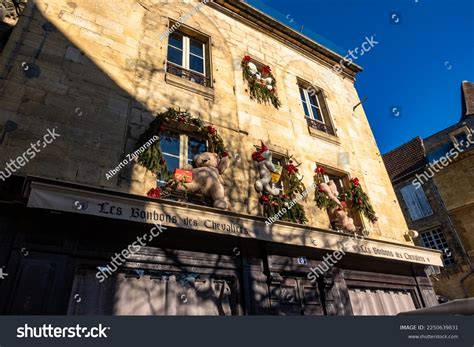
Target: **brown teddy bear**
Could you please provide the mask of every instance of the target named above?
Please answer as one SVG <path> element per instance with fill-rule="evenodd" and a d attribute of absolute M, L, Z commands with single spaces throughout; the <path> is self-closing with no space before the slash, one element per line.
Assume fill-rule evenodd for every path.
<path fill-rule="evenodd" d="M 223 178 L 221 176 L 230 165 L 230 158 L 227 156 L 219 160 L 217 153 L 204 152 L 195 156 L 194 159 L 195 168 L 188 164 L 182 169 L 192 171 L 192 181 L 189 183 L 184 183 L 177 188 L 180 190 L 185 190 L 189 192 L 211 197 L 213 201 L 213 206 L 217 208 L 228 209 L 229 205 L 228 201 L 225 195 L 224 182 Z"/>

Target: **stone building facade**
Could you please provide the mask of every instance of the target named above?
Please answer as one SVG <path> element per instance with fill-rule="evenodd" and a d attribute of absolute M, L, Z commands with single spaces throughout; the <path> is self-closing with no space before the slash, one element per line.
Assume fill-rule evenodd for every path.
<path fill-rule="evenodd" d="M 11 276 L 0 284 L 0 312 L 11 314 L 323 314 L 329 315 L 388 314 L 436 304 L 436 298 L 424 267 L 441 264 L 440 252 L 417 247 L 407 237 L 408 228 L 362 107 L 352 110 L 360 101 L 353 83 L 361 68 L 353 63 L 339 72 L 333 68 L 343 57 L 239 1 L 186 1 L 122 0 L 111 2 L 42 0 L 28 3 L 1 56 L 0 119 L 5 135 L 0 146 L 1 165 L 21 155 L 36 141 L 51 137 L 35 157 L 16 169 L 3 170 L 1 194 L 0 262 Z M 219 132 L 232 163 L 223 176 L 230 209 L 223 210 L 184 198 L 151 198 L 146 195 L 157 183 L 157 176 L 135 160 L 119 168 L 118 174 L 107 175 L 136 150 L 139 139 L 158 115 L 170 108 L 185 110 Z M 264 143 L 277 159 L 293 156 L 306 187 L 312 187 L 316 163 L 346 186 L 356 176 L 379 217 L 373 224 L 359 212 L 351 212 L 362 240 L 333 228 L 327 211 L 316 208 L 312 191 L 302 204 L 308 220 L 305 225 L 287 222 L 265 223 L 260 196 L 253 187 L 259 176 L 252 155 Z M 250 99 L 248 83 L 242 78 L 242 60 L 247 55 L 258 65 L 269 65 L 276 81 L 280 108 Z M 96 275 L 110 262 L 111 257 L 159 222 L 168 229 L 130 256 L 102 284 Z M 189 163 L 193 134 L 166 124 L 168 131 L 182 131 L 171 140 L 179 143 L 177 155 L 166 154 L 169 162 Z M 352 240 L 345 255 L 313 283 L 308 274 L 348 240 Z M 52 141 L 54 130 L 59 136 Z"/>
<path fill-rule="evenodd" d="M 418 231 L 420 235 L 416 240 L 417 245 L 443 250 L 443 261 L 445 266 L 438 275 L 434 273 L 434 285 L 436 293 L 450 299 L 470 297 L 474 296 L 472 271 L 473 249 L 472 195 L 474 191 L 473 180 L 473 171 L 474 165 L 473 156 L 474 140 L 472 136 L 474 107 L 474 89 L 472 83 L 465 81 L 461 84 L 462 108 L 462 116 L 459 122 L 443 130 L 424 139 L 418 137 L 384 155 L 384 160 L 409 227 Z"/>

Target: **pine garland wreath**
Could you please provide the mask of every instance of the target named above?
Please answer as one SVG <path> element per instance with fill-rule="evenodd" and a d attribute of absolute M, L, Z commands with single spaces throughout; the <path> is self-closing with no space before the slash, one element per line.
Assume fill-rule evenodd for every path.
<path fill-rule="evenodd" d="M 139 154 L 138 158 L 138 162 L 152 172 L 158 175 L 159 178 L 166 181 L 170 179 L 170 174 L 167 168 L 166 162 L 162 154 L 160 144 L 160 140 L 165 137 L 166 126 L 173 129 L 191 132 L 203 138 L 207 138 L 209 146 L 208 152 L 217 153 L 220 158 L 228 155 L 225 149 L 223 140 L 217 132 L 216 128 L 211 125 L 206 126 L 201 119 L 191 115 L 186 111 L 182 111 L 178 109 L 170 108 L 167 111 L 157 114 L 155 118 L 150 124 L 146 131 L 141 135 L 137 143 L 137 149 L 144 145 L 148 141 L 155 136 L 158 136 L 159 140 L 152 143 L 146 150 Z"/>
<path fill-rule="evenodd" d="M 293 199 L 286 195 L 280 195 L 276 196 L 270 195 L 262 195 L 259 201 L 263 207 L 263 215 L 267 218 L 275 216 L 284 208 L 288 211 L 280 217 L 280 220 L 301 224 L 306 224 L 308 220 L 307 219 L 304 208 L 301 204 L 297 203 L 293 203 Z"/>
<path fill-rule="evenodd" d="M 323 167 L 318 166 L 315 170 L 314 182 L 316 183 L 315 196 L 314 200 L 318 208 L 323 209 L 332 209 L 336 208 L 347 209 L 354 209 L 360 212 L 373 223 L 377 222 L 378 218 L 374 209 L 370 202 L 368 197 L 360 185 L 358 178 L 354 178 L 350 180 L 349 189 L 345 192 L 340 192 L 338 198 L 342 205 L 338 205 L 335 201 L 331 200 L 320 187 L 320 184 L 324 182 L 323 175 L 325 171 Z"/>
<path fill-rule="evenodd" d="M 350 182 L 350 186 L 348 192 L 346 193 L 347 201 L 350 201 L 351 206 L 359 211 L 373 223 L 377 222 L 378 219 L 375 211 L 369 200 L 369 198 L 360 185 L 358 178 L 353 178 Z"/>
<path fill-rule="evenodd" d="M 243 74 L 243 78 L 247 81 L 251 99 L 256 100 L 260 103 L 270 103 L 277 109 L 282 105 L 277 95 L 276 81 L 269 66 L 264 66 L 259 72 L 256 66 L 252 61 L 251 57 L 247 55 L 243 58 L 241 63 Z"/>
<path fill-rule="evenodd" d="M 324 183 L 323 176 L 325 172 L 323 167 L 318 166 L 315 170 L 314 181 L 316 183 L 315 196 L 314 200 L 316 204 L 319 209 L 332 209 L 340 206 L 336 202 L 328 197 L 325 192 L 321 188 L 319 184 Z"/>
<path fill-rule="evenodd" d="M 305 224 L 308 222 L 303 205 L 297 202 L 302 193 L 306 192 L 306 189 L 299 175 L 299 168 L 300 164 L 294 165 L 291 157 L 287 157 L 285 161 L 287 163 L 283 168 L 280 180 L 283 186 L 283 193 L 276 195 L 265 194 L 260 197 L 259 201 L 263 208 L 263 213 L 264 217 L 269 218 L 281 213 L 284 208 L 287 212 L 282 215 L 279 219 L 285 221 L 301 224 Z M 253 160 L 257 161 L 257 156 L 253 156 Z M 306 200 L 304 196 L 302 200 Z"/>

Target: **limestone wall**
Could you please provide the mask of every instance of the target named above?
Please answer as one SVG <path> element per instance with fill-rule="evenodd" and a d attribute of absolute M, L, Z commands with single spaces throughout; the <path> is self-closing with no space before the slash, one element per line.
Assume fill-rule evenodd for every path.
<path fill-rule="evenodd" d="M 9 119 L 19 123 L 19 129 L 8 135 L 0 149 L 1 164 L 25 151 L 30 142 L 43 136 L 47 128 L 56 126 L 62 137 L 46 148 L 19 172 L 23 175 L 37 175 L 109 188 L 142 195 L 154 185 L 155 177 L 138 165 L 129 166 L 111 180 L 105 180 L 105 173 L 119 163 L 127 153 L 133 152 L 137 138 L 153 118 L 152 114 L 173 106 L 188 110 L 216 127 L 228 146 L 229 152 L 240 159 L 226 175 L 233 211 L 258 215 L 257 195 L 252 186 L 257 174 L 250 156 L 261 139 L 274 150 L 292 155 L 300 162 L 305 184 L 311 185 L 316 161 L 359 178 L 379 217 L 379 222 L 374 225 L 364 221 L 372 237 L 406 242 L 403 236 L 407 227 L 362 106 L 358 106 L 353 116 L 352 108 L 360 101 L 352 80 L 340 76 L 326 64 L 305 56 L 264 32 L 254 28 L 208 6 L 204 6 L 187 21 L 186 25 L 211 37 L 212 75 L 214 82 L 213 97 L 209 99 L 196 92 L 172 85 L 166 81 L 164 68 L 167 50 L 167 39 L 160 40 L 160 35 L 168 30 L 169 18 L 176 19 L 193 10 L 198 1 L 179 1 L 125 0 L 105 1 L 73 0 L 38 0 L 36 8 L 30 3 L 0 59 L 1 76 L 7 79 L 0 86 L 0 125 Z M 309 135 L 297 87 L 297 77 L 303 78 L 324 90 L 328 107 L 337 131 L 336 142 Z M 277 81 L 278 93 L 282 103 L 280 110 L 250 100 L 239 66 L 242 58 L 246 53 L 271 66 Z M 316 209 L 311 196 L 305 207 L 312 226 L 327 228 L 329 223 L 326 212 Z M 41 71 L 39 77 L 27 78 L 24 69 L 25 63 L 35 63 Z M 338 153 L 349 153 L 349 165 L 338 164 Z M 42 26 L 48 20 L 56 30 L 49 33 L 41 47 L 46 31 Z"/>

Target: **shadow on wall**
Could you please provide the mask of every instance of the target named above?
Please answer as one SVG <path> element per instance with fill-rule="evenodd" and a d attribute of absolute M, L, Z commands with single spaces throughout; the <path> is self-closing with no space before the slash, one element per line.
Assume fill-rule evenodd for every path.
<path fill-rule="evenodd" d="M 106 172 L 115 167 L 127 154 L 132 152 L 138 138 L 153 118 L 152 113 L 157 111 L 148 106 L 154 102 L 150 99 L 158 92 L 154 80 L 165 77 L 163 66 L 151 64 L 150 52 L 140 51 L 141 63 L 124 66 L 118 69 L 125 69 L 133 90 L 145 96 L 140 101 L 122 88 L 90 58 L 95 52 L 82 52 L 30 2 L 0 57 L 1 68 L 0 91 L 0 124 L 2 128 L 7 121 L 17 123 L 17 129 L 5 135 L 4 141 L 0 145 L 0 163 L 5 163 L 25 152 L 31 143 L 43 138 L 48 129 L 56 128 L 60 137 L 46 147 L 14 175 L 32 175 L 117 189 L 131 193 L 134 169 L 130 166 L 111 180 L 106 180 Z M 210 282 L 197 284 L 189 299 L 197 303 L 222 298 L 214 306 L 219 308 L 215 314 L 230 314 L 228 301 L 236 299 L 226 298 L 226 291 L 234 288 L 231 282 L 218 282 L 215 271 L 210 267 L 206 270 Z M 175 291 L 176 274 L 159 280 L 153 288 L 143 283 L 131 283 L 123 274 L 113 280 L 125 283 L 133 294 L 144 298 L 164 292 Z M 49 272 L 62 257 L 43 256 L 35 258 L 32 251 L 30 258 L 21 258 L 16 265 L 18 269 L 28 262 L 36 262 L 38 267 L 30 266 L 32 273 L 37 273 L 44 263 Z M 213 265 L 217 265 L 226 254 L 235 257 L 235 248 L 241 244 L 239 239 L 233 238 L 228 247 L 216 248 L 218 255 Z M 48 293 L 30 293 L 23 298 L 13 297 L 21 284 L 21 277 L 16 277 L 15 286 L 11 286 L 7 296 L 20 305 L 25 305 L 26 296 L 35 295 L 41 298 Z M 238 153 L 242 141 L 237 133 L 228 130 L 223 137 L 232 150 Z M 189 264 L 182 263 L 179 258 L 165 250 L 172 262 L 169 266 L 176 273 L 189 271 Z M 148 305 L 150 314 L 187 314 L 188 312 L 173 312 L 166 308 L 155 308 L 148 298 L 140 305 Z M 61 308 L 48 310 L 44 304 L 23 311 L 29 313 L 64 314 Z M 63 281 L 65 287 L 72 288 L 82 285 L 70 275 L 63 278 L 51 273 L 55 281 Z M 124 246 L 136 239 L 130 235 L 116 244 L 111 253 L 120 253 Z M 242 196 L 241 189 L 238 184 L 231 184 L 227 195 L 232 197 Z M 169 104 L 160 107 L 179 106 L 180 99 L 178 90 L 173 98 L 168 98 Z M 227 170 L 226 181 L 235 183 L 238 179 L 234 170 Z M 230 112 L 219 119 L 220 125 L 230 127 Z M 101 264 L 110 259 L 106 253 L 88 263 Z M 61 226 L 59 221 L 58 225 L 38 224 L 46 232 L 51 228 L 60 230 Z M 99 54 L 111 53 L 110 47 L 98 46 Z M 211 114 L 214 105 L 203 101 L 202 106 Z M 129 312 L 148 312 L 148 308 L 133 307 Z M 250 171 L 251 162 L 242 161 L 243 170 Z M 13 307 L 9 312 L 22 314 L 23 309 Z M 81 264 L 76 263 L 72 273 L 77 273 Z M 75 5 L 69 2 L 72 13 Z M 262 301 L 267 300 L 261 292 Z M 205 120 L 208 115 L 200 114 Z M 107 313 L 120 313 L 115 310 Z"/>

